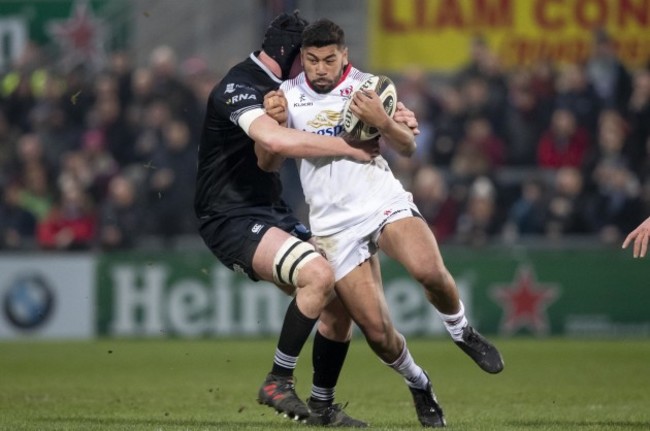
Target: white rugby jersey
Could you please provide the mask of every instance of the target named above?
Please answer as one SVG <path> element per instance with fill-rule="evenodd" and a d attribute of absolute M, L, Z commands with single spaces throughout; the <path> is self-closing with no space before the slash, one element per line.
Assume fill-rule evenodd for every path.
<path fill-rule="evenodd" d="M 362 163 L 349 158 L 339 157 L 325 157 L 305 159 L 296 159 L 305 196 L 310 209 L 309 217 L 311 230 L 318 236 L 331 235 L 361 222 L 399 195 L 405 193 L 403 186 L 395 177 L 383 157 L 379 156 L 370 163 Z M 336 136 L 344 133 L 342 111 L 345 102 L 364 80 L 372 76 L 348 65 L 338 85 L 328 94 L 319 94 L 310 87 L 303 72 L 294 79 L 286 81 L 281 85 L 288 102 L 288 126 L 293 128 L 323 135 Z"/>

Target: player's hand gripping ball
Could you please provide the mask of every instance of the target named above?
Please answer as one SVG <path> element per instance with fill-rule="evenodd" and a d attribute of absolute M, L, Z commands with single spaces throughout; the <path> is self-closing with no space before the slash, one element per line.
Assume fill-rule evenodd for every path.
<path fill-rule="evenodd" d="M 374 90 L 380 98 L 386 113 L 392 118 L 396 110 L 397 104 L 397 99 L 396 88 L 391 79 L 386 76 L 380 75 L 372 76 L 362 83 L 356 91 Z M 352 96 L 345 103 L 342 114 L 344 130 L 353 138 L 359 140 L 367 140 L 375 138 L 380 133 L 377 128 L 367 125 L 356 116 L 350 108 Z"/>

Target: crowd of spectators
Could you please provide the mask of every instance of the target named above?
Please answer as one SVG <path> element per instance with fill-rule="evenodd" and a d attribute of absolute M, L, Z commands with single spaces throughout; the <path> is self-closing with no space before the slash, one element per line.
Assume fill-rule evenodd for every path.
<path fill-rule="evenodd" d="M 393 168 L 410 190 L 439 241 L 475 246 L 497 241 L 506 244 L 528 240 L 548 240 L 552 245 L 563 239 L 590 239 L 605 244 L 620 244 L 625 236 L 650 214 L 650 57 L 644 66 L 632 69 L 625 66 L 617 56 L 614 42 L 605 32 L 594 32 L 593 52 L 585 64 L 557 64 L 541 62 L 529 67 L 504 69 L 484 39 L 476 38 L 471 47 L 471 62 L 451 77 L 432 87 L 427 76 L 415 69 L 405 73 L 398 83 L 398 97 L 415 112 L 421 123 L 417 157 L 409 160 L 392 158 Z"/>
<path fill-rule="evenodd" d="M 586 64 L 559 65 L 544 61 L 531 67 L 504 70 L 486 42 L 477 37 L 472 46 L 471 62 L 452 76 L 436 80 L 414 68 L 395 78 L 400 99 L 415 112 L 420 122 L 417 154 L 409 159 L 384 151 L 396 174 L 409 190 L 440 242 L 479 246 L 496 241 L 515 242 L 523 238 L 557 239 L 579 235 L 614 244 L 650 213 L 650 65 L 629 71 L 617 58 L 612 41 L 602 33 L 596 40 L 593 55 Z M 38 46 L 31 46 L 11 68 L 0 73 L 0 250 L 117 250 L 137 247 L 150 237 L 171 245 L 176 238 L 196 235 L 196 222 L 192 206 L 199 132 L 208 93 L 219 78 L 196 56 L 181 60 L 165 45 L 153 50 L 147 66 L 133 67 L 126 53 L 114 52 L 104 70 L 94 71 L 82 66 L 63 72 L 44 61 Z M 295 172 L 283 172 L 288 200 L 302 216 L 306 214 Z"/>
<path fill-rule="evenodd" d="M 175 53 L 168 47 L 162 46 L 153 51 L 146 67 L 133 68 L 126 53 L 115 52 L 104 70 L 94 71 L 82 65 L 64 73 L 44 62 L 39 48 L 31 45 L 13 68 L 2 74 L 0 106 L 0 249 L 21 250 L 119 250 L 138 246 L 144 238 L 151 237 L 170 244 L 180 236 L 197 234 L 193 200 L 198 136 L 207 94 L 216 81 L 201 59 L 191 58 L 179 64 Z"/>

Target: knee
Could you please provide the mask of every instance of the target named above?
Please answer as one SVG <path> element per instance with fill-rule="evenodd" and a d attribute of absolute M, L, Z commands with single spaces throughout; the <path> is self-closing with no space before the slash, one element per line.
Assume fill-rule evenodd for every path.
<path fill-rule="evenodd" d="M 433 292 L 445 289 L 454 284 L 451 275 L 445 267 L 440 267 L 433 265 L 435 266 L 423 267 L 418 268 L 411 272 L 412 277 L 422 285 L 428 291 Z"/>
<path fill-rule="evenodd" d="M 305 287 L 326 297 L 328 297 L 333 293 L 335 280 L 333 272 L 328 262 L 323 258 L 318 258 L 311 261 L 304 267 L 300 271 L 298 278 L 299 287 Z"/>

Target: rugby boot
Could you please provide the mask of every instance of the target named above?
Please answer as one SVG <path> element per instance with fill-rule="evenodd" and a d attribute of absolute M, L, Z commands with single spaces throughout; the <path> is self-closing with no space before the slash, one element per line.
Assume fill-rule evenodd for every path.
<path fill-rule="evenodd" d="M 494 345 L 493 345 L 472 327 L 468 325 L 463 328 L 462 341 L 455 341 L 456 344 L 469 356 L 473 359 L 480 368 L 489 373 L 495 374 L 501 372 L 504 367 L 504 362 L 501 355 Z"/>
<path fill-rule="evenodd" d="M 277 413 L 294 420 L 303 420 L 308 418 L 310 414 L 308 407 L 300 400 L 295 391 L 294 380 L 293 376 L 278 376 L 269 373 L 258 392 L 258 403 L 269 406 L 275 409 Z"/>
<path fill-rule="evenodd" d="M 350 417 L 344 410 L 347 404 L 343 405 L 339 404 L 333 404 L 323 401 L 316 401 L 309 397 L 307 404 L 310 410 L 310 415 L 307 419 L 306 423 L 310 425 L 330 427 L 349 427 L 364 428 L 368 427 L 368 424 L 362 421 Z"/>
<path fill-rule="evenodd" d="M 442 409 L 438 403 L 435 395 L 433 392 L 431 382 L 428 375 L 425 371 L 428 380 L 426 389 L 421 389 L 409 387 L 409 389 L 412 395 L 418 419 L 423 427 L 439 428 L 446 427 L 446 423 Z"/>

